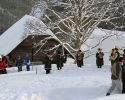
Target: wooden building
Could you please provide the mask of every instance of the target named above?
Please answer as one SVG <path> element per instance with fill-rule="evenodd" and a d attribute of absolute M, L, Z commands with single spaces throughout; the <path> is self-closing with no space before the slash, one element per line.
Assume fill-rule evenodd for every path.
<path fill-rule="evenodd" d="M 26 54 L 29 54 L 33 62 L 43 62 L 44 60 L 45 54 L 46 56 L 46 51 L 53 47 L 54 46 L 59 44 L 59 42 L 57 40 L 53 39 L 48 40 L 46 44 L 45 43 L 45 47 L 44 45 L 38 53 L 36 53 L 36 52 L 38 48 L 36 48 L 35 49 L 34 44 L 38 43 L 38 42 L 48 36 L 46 35 L 38 35 L 40 36 L 37 36 L 33 37 L 35 36 L 30 36 L 23 41 L 14 49 L 8 54 L 11 64 L 14 65 L 17 58 L 19 55 L 21 58 L 25 58 Z M 61 45 L 58 49 L 59 50 L 63 49 L 62 48 Z M 55 51 L 49 51 L 52 53 Z M 66 51 L 65 49 L 65 53 L 67 53 Z"/>
<path fill-rule="evenodd" d="M 54 36 L 53 32 L 49 29 L 44 30 L 44 32 L 40 35 L 27 35 L 26 31 L 25 33 L 26 26 L 25 26 L 28 20 L 29 21 L 35 21 L 40 22 L 41 25 L 41 26 L 46 27 L 46 25 L 38 19 L 32 16 L 26 15 L 18 21 L 13 25 L 6 31 L 0 36 L 0 55 L 9 56 L 10 61 L 12 64 L 13 65 L 15 64 L 15 60 L 16 60 L 18 56 L 21 56 L 23 59 L 27 53 L 31 56 L 32 60 L 32 61 L 36 62 L 34 61 L 43 61 L 44 59 L 46 49 L 47 50 L 52 47 L 61 43 L 61 41 L 54 39 L 49 39 L 46 44 L 47 45 L 44 45 L 40 51 L 36 54 L 35 55 L 36 50 L 40 47 L 34 48 L 34 44 L 37 43 L 43 39 L 48 36 L 50 36 L 54 37 Z M 60 48 L 62 48 L 61 45 Z"/>

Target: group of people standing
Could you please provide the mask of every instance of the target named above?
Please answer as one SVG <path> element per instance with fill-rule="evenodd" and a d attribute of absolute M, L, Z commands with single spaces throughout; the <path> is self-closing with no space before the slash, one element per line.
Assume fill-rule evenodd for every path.
<path fill-rule="evenodd" d="M 125 49 L 123 50 L 123 54 L 121 54 L 120 55 L 119 50 L 116 46 L 115 48 L 113 48 L 111 53 L 109 59 L 111 62 L 111 78 L 112 82 L 111 86 L 106 94 L 106 96 L 109 96 L 115 88 L 117 88 L 119 93 L 125 93 Z M 26 56 L 23 60 L 19 55 L 16 61 L 16 65 L 18 68 L 18 72 L 22 71 L 22 66 L 25 65 L 26 65 L 27 72 L 28 71 L 30 71 L 31 61 L 31 59 L 29 55 L 27 53 Z M 67 55 L 62 53 L 63 52 L 57 52 L 56 57 L 56 61 L 57 69 L 60 70 L 61 70 L 64 65 L 65 62 L 66 64 L 67 59 Z M 54 60 L 52 54 L 48 53 L 47 53 L 45 57 L 45 61 L 44 62 L 45 66 L 46 74 L 49 74 L 51 70 L 52 61 Z M 5 56 L 1 56 L 0 54 L 0 72 L 1 74 L 5 74 L 7 73 L 6 69 L 9 65 L 7 58 Z M 103 53 L 101 48 L 98 48 L 98 52 L 96 54 L 96 62 L 97 68 L 101 68 L 104 64 L 103 57 L 104 57 L 104 53 Z M 79 51 L 76 54 L 76 60 L 77 66 L 81 68 L 84 64 L 83 62 L 84 56 L 84 52 L 80 51 L 82 50 L 77 50 Z"/>
<path fill-rule="evenodd" d="M 31 61 L 31 59 L 29 55 L 27 53 L 26 56 L 23 60 L 19 55 L 18 58 L 16 60 L 16 65 L 18 68 L 18 72 L 22 71 L 22 66 L 25 65 L 26 65 L 26 66 L 27 71 L 30 71 Z"/>
<path fill-rule="evenodd" d="M 49 74 L 51 70 L 51 65 L 53 60 L 56 59 L 55 61 L 56 61 L 57 70 L 61 70 L 64 65 L 65 62 L 66 64 L 67 58 L 67 54 L 63 54 L 63 53 L 59 51 L 56 53 L 56 57 L 54 58 L 51 53 L 48 52 L 45 57 L 44 63 L 45 65 L 46 74 Z M 81 68 L 84 64 L 83 62 L 84 56 L 84 52 L 80 51 L 82 50 L 77 50 L 79 51 L 76 53 L 76 60 L 77 66 Z"/>
<path fill-rule="evenodd" d="M 103 53 L 101 48 L 98 48 L 98 52 L 96 54 L 96 62 L 97 68 L 101 68 L 104 64 L 104 61 L 103 56 L 104 58 L 104 53 Z M 76 55 L 76 60 L 77 66 L 81 68 L 84 64 L 83 59 L 84 61 L 84 52 L 80 50 L 79 49 Z"/>
<path fill-rule="evenodd" d="M 51 67 L 53 60 L 57 61 L 55 62 L 57 66 L 57 69 L 60 70 L 61 70 L 64 65 L 65 62 L 66 64 L 67 58 L 67 54 L 63 54 L 62 52 L 58 51 L 56 54 L 55 59 L 52 54 L 48 52 L 45 56 L 45 59 L 43 63 L 45 64 L 46 75 L 47 73 L 48 75 L 51 71 Z"/>
<path fill-rule="evenodd" d="M 15 64 L 18 68 L 18 72 L 22 71 L 22 66 L 25 65 L 26 65 L 26 68 L 28 72 L 30 70 L 31 60 L 29 55 L 27 53 L 26 56 L 23 60 L 19 55 L 18 58 L 16 60 Z M 10 66 L 9 60 L 6 56 L 0 55 L 0 74 L 7 74 L 7 72 L 6 68 L 9 66 Z"/>
<path fill-rule="evenodd" d="M 101 68 L 104 64 L 104 58 L 103 60 L 104 54 L 105 53 L 103 53 L 101 48 L 98 48 L 98 52 L 96 54 L 96 62 L 97 68 Z M 84 57 L 84 52 L 80 50 L 79 49 L 76 55 L 76 60 L 77 66 L 81 68 L 83 65 L 84 67 L 84 61 L 83 63 Z"/>
<path fill-rule="evenodd" d="M 110 56 L 111 66 L 111 78 L 112 82 L 111 86 L 108 91 L 106 95 L 107 96 L 109 96 L 116 87 L 118 91 L 120 93 L 125 93 L 125 52 L 125 48 L 123 51 L 124 53 L 122 54 L 119 53 L 119 49 L 118 48 L 114 48 L 114 50 L 113 48 Z"/>
<path fill-rule="evenodd" d="M 114 48 L 113 48 L 111 53 L 109 57 L 109 59 L 111 63 L 111 78 L 112 82 L 111 86 L 106 94 L 106 96 L 109 96 L 116 87 L 119 93 L 125 93 L 125 49 L 123 50 L 123 54 L 120 54 L 119 49 L 120 48 L 116 47 Z M 96 62 L 97 68 L 101 68 L 104 64 L 104 53 L 103 53 L 101 48 L 98 48 L 98 52 L 96 54 Z M 82 67 L 83 66 L 83 62 L 84 54 L 81 50 L 79 50 L 76 55 L 76 59 L 77 65 L 78 67 Z"/>
<path fill-rule="evenodd" d="M 0 55 L 0 74 L 6 74 L 7 72 L 6 67 L 10 66 L 9 65 L 8 61 L 6 57 L 2 55 Z"/>
<path fill-rule="evenodd" d="M 123 50 L 123 54 L 120 54 L 119 49 L 120 48 L 117 47 L 113 48 L 111 53 L 109 57 L 109 59 L 111 63 L 111 78 L 112 82 L 111 86 L 106 94 L 106 96 L 109 96 L 115 88 L 117 88 L 119 93 L 125 93 L 125 49 Z M 104 64 L 104 53 L 103 53 L 101 48 L 98 48 L 98 52 L 96 54 L 96 62 L 97 68 L 101 68 Z"/>

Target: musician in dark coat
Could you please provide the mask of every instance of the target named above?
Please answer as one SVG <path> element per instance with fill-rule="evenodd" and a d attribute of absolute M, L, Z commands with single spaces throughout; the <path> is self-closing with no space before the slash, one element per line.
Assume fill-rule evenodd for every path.
<path fill-rule="evenodd" d="M 101 69 L 102 65 L 104 65 L 104 63 L 103 59 L 104 53 L 103 53 L 101 48 L 98 48 L 98 52 L 96 54 L 96 64 L 99 69 L 100 67 Z"/>
<path fill-rule="evenodd" d="M 52 54 L 51 56 L 48 52 L 48 54 L 46 54 L 44 64 L 46 65 L 44 67 L 46 71 L 46 74 L 49 74 L 51 70 L 51 66 L 52 62 L 53 58 L 52 60 Z"/>
<path fill-rule="evenodd" d="M 57 69 L 60 70 L 62 69 L 64 61 L 64 57 L 62 53 L 58 51 L 57 54 L 56 60 L 57 64 Z"/>
<path fill-rule="evenodd" d="M 77 66 L 81 68 L 83 66 L 83 62 L 84 54 L 81 50 L 79 50 L 76 55 L 76 58 Z"/>

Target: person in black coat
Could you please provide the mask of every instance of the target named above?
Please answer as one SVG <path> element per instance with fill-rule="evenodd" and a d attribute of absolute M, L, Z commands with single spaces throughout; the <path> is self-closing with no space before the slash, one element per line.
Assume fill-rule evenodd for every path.
<path fill-rule="evenodd" d="M 56 59 L 57 65 L 57 69 L 60 70 L 62 69 L 64 61 L 64 57 L 62 53 L 61 52 L 57 52 L 57 58 L 56 56 L 57 61 Z"/>
<path fill-rule="evenodd" d="M 122 70 L 122 84 L 123 86 L 122 93 L 125 93 L 125 63 L 123 63 Z"/>
<path fill-rule="evenodd" d="M 96 64 L 98 68 L 101 68 L 102 65 L 104 65 L 104 63 L 103 59 L 104 53 L 103 54 L 102 49 L 98 48 L 98 52 L 96 54 Z"/>
<path fill-rule="evenodd" d="M 84 64 L 83 63 L 84 53 L 80 50 L 79 50 L 76 55 L 76 58 L 77 66 L 81 68 Z"/>
<path fill-rule="evenodd" d="M 44 67 L 46 71 L 46 74 L 49 74 L 51 70 L 51 66 L 52 62 L 53 59 L 51 55 L 47 54 L 46 53 L 44 64 L 46 65 Z"/>

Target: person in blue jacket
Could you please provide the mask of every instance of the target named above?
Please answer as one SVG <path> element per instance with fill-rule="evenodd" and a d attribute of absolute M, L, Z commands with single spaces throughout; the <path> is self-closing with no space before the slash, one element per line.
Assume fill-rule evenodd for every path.
<path fill-rule="evenodd" d="M 27 53 L 26 56 L 24 60 L 24 63 L 26 66 L 27 71 L 30 71 L 31 62 L 31 58 Z"/>
<path fill-rule="evenodd" d="M 16 61 L 16 65 L 18 68 L 18 72 L 22 71 L 23 61 L 19 55 Z"/>

